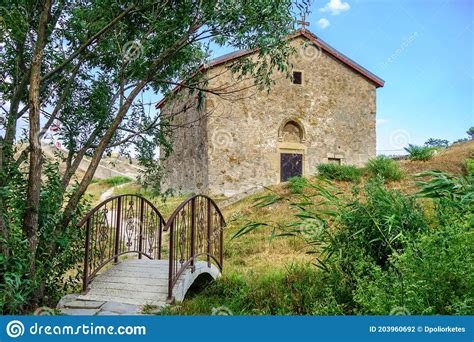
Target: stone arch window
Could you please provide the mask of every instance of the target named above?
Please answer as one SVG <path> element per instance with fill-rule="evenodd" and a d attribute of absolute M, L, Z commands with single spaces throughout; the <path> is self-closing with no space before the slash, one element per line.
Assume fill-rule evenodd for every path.
<path fill-rule="evenodd" d="M 279 141 L 298 143 L 301 143 L 305 141 L 305 132 L 302 124 L 296 119 L 286 119 L 281 125 L 279 131 Z"/>

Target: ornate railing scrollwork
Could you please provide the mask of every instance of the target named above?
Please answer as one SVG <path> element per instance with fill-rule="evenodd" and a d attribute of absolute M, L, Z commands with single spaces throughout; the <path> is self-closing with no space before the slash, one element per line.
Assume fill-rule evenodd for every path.
<path fill-rule="evenodd" d="M 85 226 L 85 251 L 83 277 L 83 291 L 87 291 L 87 286 L 97 273 L 111 261 L 118 262 L 120 256 L 130 253 L 138 254 L 139 260 L 144 256 L 150 259 L 161 259 L 163 229 L 166 223 L 161 214 L 150 201 L 139 195 L 126 194 L 112 197 L 101 203 L 89 212 L 79 224 L 80 229 Z"/>
<path fill-rule="evenodd" d="M 214 201 L 210 197 L 202 195 L 196 195 L 185 200 L 173 213 L 169 219 L 165 229 L 169 234 L 169 267 L 168 300 L 172 302 L 173 296 L 173 288 L 181 274 L 189 267 L 194 273 L 195 262 L 200 259 L 207 261 L 209 268 L 213 262 L 221 271 L 223 264 L 223 231 L 225 224 L 224 218 L 220 210 Z"/>

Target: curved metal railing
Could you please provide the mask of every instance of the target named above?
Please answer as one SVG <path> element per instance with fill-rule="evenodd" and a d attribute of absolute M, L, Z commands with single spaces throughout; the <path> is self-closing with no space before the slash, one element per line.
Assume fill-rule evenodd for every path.
<path fill-rule="evenodd" d="M 203 195 L 195 195 L 187 199 L 179 205 L 168 220 L 165 231 L 169 231 L 169 258 L 168 301 L 173 301 L 173 288 L 181 274 L 190 266 L 193 273 L 196 261 L 200 259 L 206 260 L 209 268 L 213 261 L 221 271 L 223 264 L 223 229 L 225 225 L 224 217 L 216 204 L 210 197 Z"/>
<path fill-rule="evenodd" d="M 99 204 L 88 213 L 79 224 L 80 229 L 85 226 L 86 231 L 83 279 L 83 291 L 87 291 L 87 286 L 98 272 L 111 261 L 118 262 L 120 256 L 130 253 L 137 253 L 140 260 L 144 255 L 150 259 L 161 259 L 162 249 L 162 232 L 166 223 L 162 216 L 152 203 L 140 195 L 125 194 L 112 197 Z"/>

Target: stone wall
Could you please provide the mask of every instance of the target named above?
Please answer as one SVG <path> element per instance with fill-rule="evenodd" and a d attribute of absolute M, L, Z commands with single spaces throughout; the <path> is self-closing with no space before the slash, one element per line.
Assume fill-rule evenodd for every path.
<path fill-rule="evenodd" d="M 183 91 L 182 97 L 174 101 L 169 101 L 161 111 L 161 116 L 166 119 L 171 119 L 170 123 L 173 125 L 173 150 L 171 154 L 168 158 L 164 159 L 163 153 L 160 149 L 161 158 L 165 168 L 165 173 L 162 185 L 162 191 L 171 188 L 182 193 L 207 193 L 208 187 L 208 178 L 207 167 L 208 159 L 207 132 L 206 128 L 207 124 L 207 118 L 204 110 L 198 111 L 197 100 L 194 95 L 189 96 L 186 91 Z"/>
<path fill-rule="evenodd" d="M 299 50 L 292 60 L 295 71 L 303 71 L 303 84 L 297 85 L 281 75 L 275 75 L 276 83 L 269 92 L 258 92 L 253 88 L 240 92 L 241 100 L 228 100 L 212 95 L 206 96 L 206 109 L 210 114 L 207 127 L 208 147 L 208 174 L 209 194 L 229 196 L 255 188 L 278 183 L 280 179 L 280 152 L 303 153 L 303 175 L 313 174 L 318 163 L 327 163 L 329 158 L 340 158 L 342 163 L 362 165 L 370 158 L 375 157 L 376 133 L 375 121 L 376 105 L 376 88 L 374 84 L 339 61 L 312 45 L 303 46 L 304 38 L 298 38 L 291 42 Z M 299 142 L 285 141 L 281 133 L 282 126 L 290 118 L 302 126 L 304 136 Z M 216 87 L 231 84 L 234 80 L 222 64 L 210 70 L 210 87 Z M 212 76 L 222 74 L 218 78 Z"/>

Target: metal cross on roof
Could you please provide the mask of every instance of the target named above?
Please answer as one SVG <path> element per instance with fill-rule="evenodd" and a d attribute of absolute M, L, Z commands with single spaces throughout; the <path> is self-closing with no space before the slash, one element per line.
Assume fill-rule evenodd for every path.
<path fill-rule="evenodd" d="M 301 20 L 297 20 L 296 22 L 301 25 L 301 29 L 304 30 L 307 28 L 305 27 L 310 25 L 310 23 L 306 21 L 305 22 L 306 17 L 304 13 L 301 17 Z"/>

